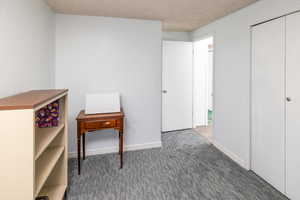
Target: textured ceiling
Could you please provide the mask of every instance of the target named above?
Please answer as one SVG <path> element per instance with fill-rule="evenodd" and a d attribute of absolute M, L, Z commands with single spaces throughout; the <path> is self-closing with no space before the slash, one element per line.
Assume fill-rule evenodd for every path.
<path fill-rule="evenodd" d="M 52 9 L 58 13 L 95 16 L 121 17 L 126 18 L 133 18 L 144 19 L 161 20 L 163 24 L 163 31 L 192 31 L 213 21 L 257 1 L 258 0 L 46 0 Z"/>

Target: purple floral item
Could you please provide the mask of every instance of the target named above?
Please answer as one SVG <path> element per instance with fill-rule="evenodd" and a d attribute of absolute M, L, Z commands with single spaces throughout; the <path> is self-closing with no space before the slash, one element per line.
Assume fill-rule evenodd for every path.
<path fill-rule="evenodd" d="M 57 100 L 40 109 L 36 114 L 36 125 L 40 128 L 44 128 L 57 127 L 59 123 L 59 101 Z"/>

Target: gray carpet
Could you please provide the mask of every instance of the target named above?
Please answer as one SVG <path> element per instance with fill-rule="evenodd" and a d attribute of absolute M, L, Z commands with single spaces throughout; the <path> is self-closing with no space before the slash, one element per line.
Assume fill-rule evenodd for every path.
<path fill-rule="evenodd" d="M 162 135 L 163 147 L 161 148 L 124 153 L 124 167 L 121 171 L 118 167 L 119 165 L 119 158 L 117 154 L 112 154 L 93 156 L 87 158 L 82 165 L 82 173 L 79 177 L 77 174 L 77 163 L 76 159 L 70 159 L 69 164 L 69 188 L 67 198 L 69 200 L 179 200 L 286 200 L 286 198 L 261 179 L 254 174 L 243 169 L 211 145 L 205 142 L 204 139 L 192 130 L 165 133 Z"/>

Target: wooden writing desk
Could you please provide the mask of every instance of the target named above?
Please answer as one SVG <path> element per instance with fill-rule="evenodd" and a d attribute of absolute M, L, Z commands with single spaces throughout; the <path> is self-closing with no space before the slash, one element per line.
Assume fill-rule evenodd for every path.
<path fill-rule="evenodd" d="M 78 161 L 78 174 L 80 174 L 80 170 L 81 148 L 80 150 L 81 142 L 81 135 L 83 140 L 82 142 L 83 150 L 83 161 L 85 158 L 85 135 L 88 131 L 89 132 L 106 129 L 113 129 L 118 130 L 119 134 L 119 146 L 120 164 L 120 168 L 124 167 L 123 166 L 123 145 L 124 141 L 123 140 L 124 114 L 121 108 L 121 112 L 115 113 L 98 114 L 86 115 L 84 110 L 81 111 L 78 115 L 76 119 L 77 121 L 77 139 Z"/>

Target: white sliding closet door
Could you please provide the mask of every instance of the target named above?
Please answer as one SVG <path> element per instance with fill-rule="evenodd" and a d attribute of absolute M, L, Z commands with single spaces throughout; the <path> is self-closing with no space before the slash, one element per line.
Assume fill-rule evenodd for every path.
<path fill-rule="evenodd" d="M 287 132 L 286 131 L 287 138 L 286 136 L 287 173 L 287 194 L 291 199 L 296 200 L 300 199 L 300 132 L 300 67 L 300 13 L 296 13 L 286 17 L 286 87 L 286 91 L 287 97 L 290 97 L 290 101 L 287 101 L 286 106 L 286 118 L 287 116 L 286 122 Z"/>
<path fill-rule="evenodd" d="M 252 124 L 252 170 L 274 186 L 280 191 L 284 193 L 285 191 L 285 23 L 284 18 L 281 18 L 253 27 L 252 32 L 253 49 L 252 56 Z"/>
<path fill-rule="evenodd" d="M 162 85 L 163 89 L 162 102 L 162 131 L 168 131 L 192 128 L 192 116 L 193 78 L 193 46 L 191 42 L 171 41 L 163 41 L 163 64 Z"/>

